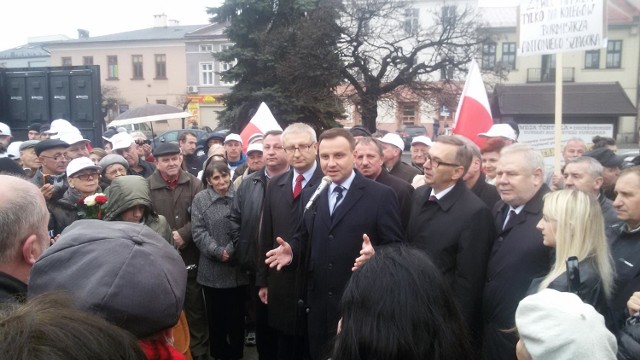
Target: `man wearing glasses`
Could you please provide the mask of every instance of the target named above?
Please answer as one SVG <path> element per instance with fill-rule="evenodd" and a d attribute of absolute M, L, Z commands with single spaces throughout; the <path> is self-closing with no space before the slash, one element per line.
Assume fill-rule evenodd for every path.
<path fill-rule="evenodd" d="M 452 136 L 440 136 L 430 149 L 423 166 L 426 185 L 420 187 L 413 192 L 410 220 L 407 230 L 407 241 L 414 246 L 425 251 L 442 272 L 452 289 L 465 321 L 469 325 L 470 339 L 478 339 L 480 334 L 482 296 L 487 264 L 495 231 L 490 210 L 465 184 L 463 178 L 472 161 L 472 150 L 459 138 Z"/>
<path fill-rule="evenodd" d="M 58 139 L 46 139 L 35 145 L 35 152 L 41 165 L 40 169 L 37 170 L 31 181 L 33 183 L 40 188 L 43 195 L 47 201 L 60 199 L 68 187 L 68 184 L 65 173 L 68 160 L 65 155 L 66 149 L 70 146 L 63 141 Z"/>
<path fill-rule="evenodd" d="M 269 326 L 275 330 L 278 340 L 278 359 L 283 360 L 303 359 L 305 355 L 302 322 L 296 319 L 298 309 L 297 302 L 300 297 L 296 292 L 296 271 L 281 272 L 268 268 L 265 263 L 266 252 L 278 246 L 275 240 L 276 235 L 288 239 L 293 237 L 302 217 L 302 191 L 307 188 L 316 189 L 324 175 L 316 160 L 317 154 L 317 137 L 313 128 L 304 123 L 295 123 L 288 126 L 282 134 L 282 143 L 291 169 L 283 174 L 273 178 L 265 193 L 260 241 L 259 259 L 257 269 L 256 284 L 259 288 L 260 301 L 268 306 L 269 318 Z"/>

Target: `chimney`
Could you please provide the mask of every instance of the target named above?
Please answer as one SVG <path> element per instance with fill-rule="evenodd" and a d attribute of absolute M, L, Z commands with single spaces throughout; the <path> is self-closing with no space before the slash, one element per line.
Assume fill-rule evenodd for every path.
<path fill-rule="evenodd" d="M 78 39 L 85 39 L 90 37 L 89 35 L 89 31 L 84 29 L 77 29 L 78 35 Z"/>
<path fill-rule="evenodd" d="M 163 13 L 162 14 L 154 15 L 154 27 L 167 27 L 167 15 Z"/>

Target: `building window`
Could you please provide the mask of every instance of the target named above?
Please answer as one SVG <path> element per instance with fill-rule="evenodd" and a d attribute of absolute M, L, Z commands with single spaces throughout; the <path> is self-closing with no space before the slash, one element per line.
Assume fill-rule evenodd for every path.
<path fill-rule="evenodd" d="M 155 78 L 158 79 L 165 79 L 167 78 L 166 69 L 166 55 L 164 54 L 156 54 L 155 57 Z"/>
<path fill-rule="evenodd" d="M 416 119 L 417 113 L 417 104 L 415 103 L 401 103 L 400 106 L 401 106 L 402 116 L 402 123 L 405 124 L 414 124 Z"/>
<path fill-rule="evenodd" d="M 211 53 L 213 50 L 213 45 L 211 44 L 200 44 L 199 47 L 199 52 Z"/>
<path fill-rule="evenodd" d="M 440 79 L 443 80 L 451 80 L 453 79 L 454 69 L 452 63 L 451 65 L 452 60 L 450 59 L 443 59 L 443 63 L 441 68 L 440 71 Z"/>
<path fill-rule="evenodd" d="M 482 69 L 494 69 L 496 64 L 496 44 L 492 42 L 483 44 L 482 49 Z"/>
<path fill-rule="evenodd" d="M 515 69 L 516 53 L 516 42 L 506 42 L 502 44 L 502 66 L 510 70 Z"/>
<path fill-rule="evenodd" d="M 207 62 L 205 63 L 200 63 L 200 85 L 213 85 L 214 77 L 214 69 L 213 62 Z"/>
<path fill-rule="evenodd" d="M 72 66 L 72 58 L 70 57 L 63 57 L 61 58 L 62 66 Z"/>
<path fill-rule="evenodd" d="M 621 66 L 622 40 L 609 40 L 607 44 L 607 49 L 606 68 L 620 68 Z"/>
<path fill-rule="evenodd" d="M 455 27 L 456 23 L 457 14 L 456 13 L 456 6 L 443 6 L 442 9 L 442 26 L 445 28 L 451 28 Z"/>
<path fill-rule="evenodd" d="M 134 79 L 143 79 L 143 59 L 142 55 L 132 55 L 133 80 Z"/>
<path fill-rule="evenodd" d="M 599 69 L 600 63 L 600 50 L 590 50 L 585 52 L 585 68 L 588 69 Z"/>
<path fill-rule="evenodd" d="M 108 79 L 118 79 L 119 77 L 118 60 L 117 56 L 107 56 L 108 74 L 107 73 Z"/>
<path fill-rule="evenodd" d="M 405 9 L 404 32 L 410 35 L 416 35 L 419 30 L 419 9 L 413 8 Z"/>
<path fill-rule="evenodd" d="M 156 102 L 156 104 L 161 104 L 166 105 L 167 103 L 167 101 L 163 99 L 158 99 L 154 102 Z"/>
<path fill-rule="evenodd" d="M 93 56 L 84 56 L 83 59 L 83 65 L 92 65 L 94 64 L 93 60 Z"/>

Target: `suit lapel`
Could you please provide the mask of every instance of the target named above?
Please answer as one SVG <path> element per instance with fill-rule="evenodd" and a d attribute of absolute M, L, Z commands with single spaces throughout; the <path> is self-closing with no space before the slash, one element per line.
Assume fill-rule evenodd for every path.
<path fill-rule="evenodd" d="M 357 202 L 364 194 L 364 190 L 365 184 L 360 180 L 358 173 L 356 175 L 341 204 L 336 208 L 335 212 L 331 218 L 331 229 L 338 224 L 346 214 Z M 328 205 L 327 208 L 328 211 Z"/>

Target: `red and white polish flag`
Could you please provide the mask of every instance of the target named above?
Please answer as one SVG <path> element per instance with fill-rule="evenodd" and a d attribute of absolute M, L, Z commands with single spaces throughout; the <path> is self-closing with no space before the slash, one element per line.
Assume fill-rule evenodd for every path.
<path fill-rule="evenodd" d="M 245 150 L 245 153 L 249 144 L 255 142 L 262 142 L 262 137 L 264 133 L 273 130 L 278 130 L 282 131 L 282 129 L 266 104 L 262 102 L 257 111 L 249 122 L 241 132 L 240 135 L 243 141 L 244 152 Z"/>
<path fill-rule="evenodd" d="M 479 146 L 483 145 L 485 140 L 477 135 L 489 130 L 493 124 L 492 116 L 486 91 L 479 68 L 475 60 L 472 60 L 464 87 L 458 105 L 453 133 L 465 136 L 471 140 Z"/>

